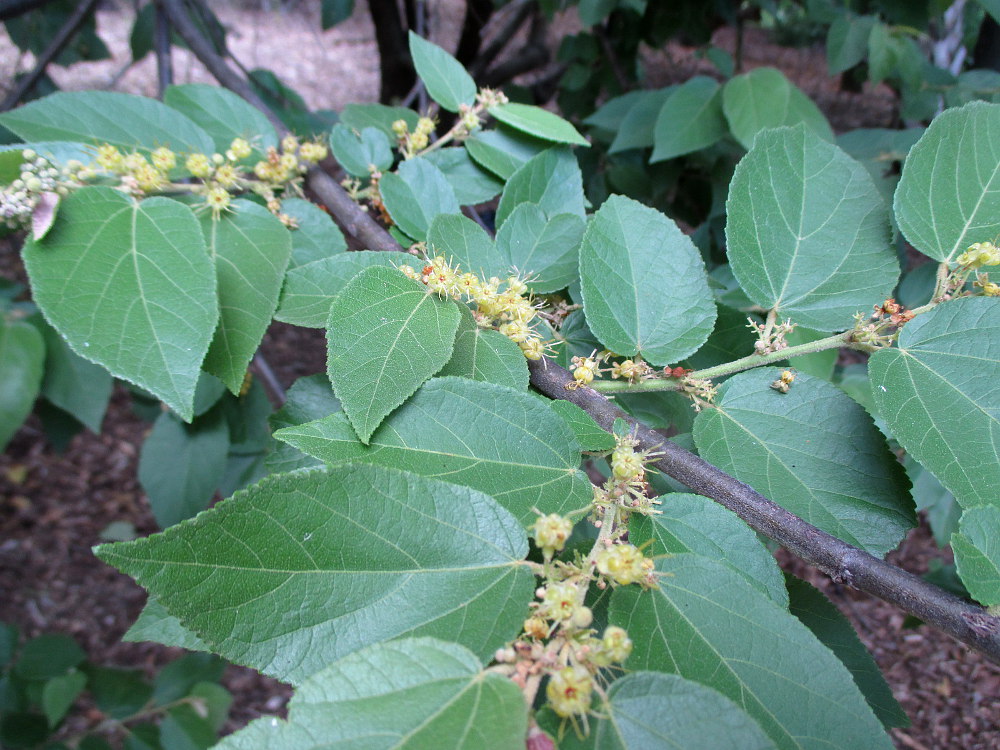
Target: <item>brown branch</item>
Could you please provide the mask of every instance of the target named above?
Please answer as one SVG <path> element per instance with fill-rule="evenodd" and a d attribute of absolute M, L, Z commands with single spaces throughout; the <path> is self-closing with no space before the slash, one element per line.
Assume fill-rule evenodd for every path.
<path fill-rule="evenodd" d="M 157 71 L 158 96 L 162 101 L 166 88 L 173 83 L 172 48 L 170 36 L 171 32 L 170 22 L 165 11 L 161 5 L 157 3 L 155 10 L 154 43 Z"/>
<path fill-rule="evenodd" d="M 681 482 L 697 493 L 710 498 L 739 515 L 749 526 L 779 543 L 801 559 L 821 570 L 838 583 L 845 584 L 893 604 L 982 653 L 993 662 L 1000 664 L 1000 618 L 989 615 L 984 608 L 971 604 L 912 574 L 852 546 L 809 524 L 699 457 L 671 442 L 625 413 L 604 396 L 589 388 L 566 390 L 565 385 L 573 380 L 571 373 L 549 359 L 529 363 L 532 385 L 549 397 L 568 400 L 586 410 L 601 427 L 609 431 L 616 418 L 623 418 L 635 429 L 640 448 L 660 450 L 664 455 L 655 467 Z"/>
<path fill-rule="evenodd" d="M 200 32 L 185 11 L 180 0 L 160 0 L 172 25 L 194 54 L 220 84 L 232 91 L 263 112 L 281 136 L 289 130 L 255 92 L 247 81 L 237 73 L 216 53 L 211 44 Z M 307 176 L 307 186 L 314 191 L 344 231 L 361 241 L 369 249 L 383 251 L 401 251 L 401 247 L 378 223 L 353 201 L 336 181 L 319 168 L 313 168 Z"/>
<path fill-rule="evenodd" d="M 92 11 L 98 0 L 85 0 L 79 3 L 72 14 L 54 36 L 48 46 L 39 57 L 33 70 L 18 81 L 11 91 L 0 105 L 0 111 L 6 111 L 14 107 L 21 99 L 38 81 L 44 73 L 47 67 L 64 48 L 76 33 L 86 18 Z"/>
<path fill-rule="evenodd" d="M 483 86 L 492 87 L 498 87 L 520 74 L 542 67 L 549 61 L 549 52 L 546 40 L 545 21 L 539 13 L 532 18 L 531 28 L 528 41 L 507 59 L 476 78 Z"/>
<path fill-rule="evenodd" d="M 480 51 L 478 55 L 468 66 L 468 72 L 477 80 L 511 40 L 532 11 L 537 9 L 536 4 L 530 0 L 520 0 L 518 2 L 509 6 L 508 13 L 509 17 L 487 45 Z"/>

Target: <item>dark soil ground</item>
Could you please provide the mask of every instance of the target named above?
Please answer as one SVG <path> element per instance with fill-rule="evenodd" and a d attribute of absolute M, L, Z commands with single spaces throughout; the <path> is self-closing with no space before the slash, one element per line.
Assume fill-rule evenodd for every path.
<path fill-rule="evenodd" d="M 80 434 L 61 455 L 46 442 L 38 419 L 32 416 L 0 458 L 0 620 L 17 623 L 27 636 L 56 631 L 74 635 L 94 662 L 152 670 L 180 654 L 180 650 L 119 641 L 143 606 L 145 595 L 132 581 L 100 563 L 89 551 L 112 522 L 128 522 L 143 536 L 157 529 L 136 478 L 138 450 L 148 425 L 132 412 L 126 391 L 117 390 L 100 435 Z M 904 616 L 891 606 L 836 585 L 780 552 L 783 566 L 819 586 L 853 622 L 913 723 L 911 727 L 891 732 L 897 747 L 915 750 L 987 750 L 1000 747 L 1000 668 L 927 626 L 904 627 Z M 322 35 L 311 3 L 301 3 L 297 13 L 280 15 L 225 9 L 224 21 L 231 26 L 236 51 L 247 63 L 270 66 L 304 94 L 312 106 L 338 108 L 348 101 L 372 101 L 376 95 L 378 69 L 371 24 L 365 13 Z M 888 125 L 892 120 L 893 98 L 886 89 L 868 90 L 859 95 L 842 92 L 826 77 L 822 48 L 786 49 L 773 46 L 764 34 L 753 31 L 747 39 L 745 65 L 777 64 L 820 103 L 837 130 Z M 263 351 L 286 388 L 296 377 L 324 369 L 324 342 L 319 332 L 275 324 L 265 339 Z M 236 697 L 228 729 L 234 730 L 260 714 L 282 713 L 289 688 L 244 668 L 229 667 L 223 681 Z M 116 55 L 116 62 L 85 64 L 53 75 L 63 86 L 79 88 L 107 86 L 127 54 L 128 13 L 102 12 L 100 31 Z M 704 64 L 682 47 L 648 52 L 650 86 L 685 78 Z M 938 550 L 925 526 L 913 531 L 890 560 L 918 574 L 926 572 L 930 559 L 949 559 L 949 552 Z M 151 94 L 151 66 L 148 62 L 117 80 L 118 89 Z M 8 41 L 0 35 L 0 80 L 8 79 L 18 61 Z M 16 248 L 0 243 L 0 275 L 18 274 Z M 181 80 L 207 80 L 196 64 L 181 56 Z M 732 50 L 734 40 L 722 32 L 715 43 Z M 290 62 L 287 50 L 298 52 Z"/>

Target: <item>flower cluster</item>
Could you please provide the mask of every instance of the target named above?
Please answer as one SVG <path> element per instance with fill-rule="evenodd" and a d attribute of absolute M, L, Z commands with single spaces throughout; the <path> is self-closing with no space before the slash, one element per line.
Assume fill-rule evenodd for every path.
<path fill-rule="evenodd" d="M 557 514 L 551 514 L 538 517 L 533 526 L 536 545 L 540 548 L 547 559 L 551 559 L 554 553 L 562 550 L 572 531 L 573 524 L 571 520 Z"/>
<path fill-rule="evenodd" d="M 598 571 L 616 584 L 625 585 L 636 583 L 640 583 L 647 587 L 654 586 L 654 564 L 652 559 L 645 557 L 639 549 L 630 543 L 619 542 L 599 551 L 596 558 L 596 567 Z"/>
<path fill-rule="evenodd" d="M 540 359 L 547 347 L 535 327 L 538 308 L 534 305 L 523 280 L 513 275 L 502 281 L 494 276 L 485 282 L 473 273 L 462 273 L 459 266 L 451 266 L 443 256 L 435 256 L 419 272 L 407 265 L 401 265 L 401 271 L 407 276 L 421 282 L 438 295 L 460 301 L 473 302 L 476 306 L 473 314 L 479 326 L 495 329 L 517 343 L 526 358 L 534 360 Z"/>
<path fill-rule="evenodd" d="M 427 148 L 430 143 L 430 136 L 434 133 L 436 125 L 433 119 L 425 116 L 419 118 L 413 131 L 409 131 L 409 125 L 403 118 L 392 122 L 392 131 L 396 136 L 398 145 L 405 159 L 411 158 Z"/>
<path fill-rule="evenodd" d="M 616 434 L 616 446 L 611 452 L 608 458 L 611 469 L 611 475 L 601 487 L 594 486 L 593 514 L 596 526 L 602 527 L 607 517 L 606 509 L 615 509 L 611 522 L 624 528 L 624 524 L 633 512 L 647 515 L 660 513 L 655 507 L 660 502 L 648 496 L 647 471 L 647 464 L 662 455 L 659 451 L 649 450 L 637 451 L 638 442 L 633 436 L 625 434 Z M 611 534 L 607 537 L 613 541 L 617 535 Z"/>
<path fill-rule="evenodd" d="M 851 340 L 868 346 L 874 349 L 890 346 L 897 336 L 900 328 L 914 317 L 914 312 L 907 310 L 892 298 L 888 298 L 882 303 L 874 306 L 873 315 L 866 319 L 859 313 L 855 315 L 855 326 L 851 334 Z"/>
<path fill-rule="evenodd" d="M 23 160 L 19 177 L 0 193 L 0 217 L 8 228 L 15 229 L 28 228 L 32 214 L 42 195 L 53 192 L 63 194 L 67 191 L 64 182 L 68 177 L 66 170 L 60 170 L 47 159 L 29 148 L 21 153 Z"/>
<path fill-rule="evenodd" d="M 1000 248 L 998 248 L 991 242 L 981 242 L 973 244 L 964 252 L 957 257 L 958 265 L 973 269 L 978 268 L 985 265 L 988 266 L 1000 265 Z"/>
<path fill-rule="evenodd" d="M 788 347 L 786 336 L 793 331 L 796 326 L 790 320 L 778 322 L 769 317 L 765 323 L 759 323 L 752 318 L 747 318 L 749 328 L 757 335 L 758 339 L 754 345 L 755 354 L 762 355 L 779 351 Z"/>

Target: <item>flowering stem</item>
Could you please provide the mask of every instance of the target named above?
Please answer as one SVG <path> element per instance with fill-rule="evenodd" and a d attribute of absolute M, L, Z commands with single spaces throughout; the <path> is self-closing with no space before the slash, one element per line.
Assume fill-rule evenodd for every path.
<path fill-rule="evenodd" d="M 818 340 L 784 348 L 778 351 L 764 354 L 754 354 L 723 364 L 688 373 L 687 377 L 694 379 L 712 379 L 785 360 L 790 357 L 799 356 L 853 345 L 850 341 L 851 330 Z M 634 384 L 623 381 L 595 381 L 589 386 L 600 393 L 633 393 L 678 390 L 679 382 L 677 378 L 644 380 Z"/>

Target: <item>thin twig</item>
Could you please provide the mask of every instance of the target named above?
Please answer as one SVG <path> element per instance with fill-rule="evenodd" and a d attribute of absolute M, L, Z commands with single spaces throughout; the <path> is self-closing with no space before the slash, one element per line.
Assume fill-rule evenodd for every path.
<path fill-rule="evenodd" d="M 254 356 L 252 363 L 253 367 L 264 383 L 266 387 L 271 393 L 273 399 L 279 407 L 284 404 L 286 400 L 286 393 L 278 378 L 262 353 L 259 350 Z"/>
<path fill-rule="evenodd" d="M 590 388 L 566 389 L 565 385 L 574 380 L 570 373 L 551 360 L 529 362 L 532 385 L 549 397 L 568 400 L 583 408 L 606 430 L 610 431 L 616 418 L 622 418 L 634 428 L 641 449 L 661 451 L 664 455 L 655 467 L 681 482 L 697 493 L 710 498 L 736 513 L 755 530 L 776 541 L 798 557 L 830 576 L 835 582 L 851 586 L 891 603 L 982 653 L 993 662 L 1000 664 L 1000 618 L 992 616 L 983 608 L 969 603 L 914 575 L 852 546 L 818 529 L 702 459 L 663 437 L 624 412 L 603 396 Z"/>
<path fill-rule="evenodd" d="M 471 63 L 468 67 L 469 74 L 477 79 L 488 67 L 515 35 L 535 6 L 530 0 L 520 0 L 510 6 L 509 17 L 504 25 Z"/>
<path fill-rule="evenodd" d="M 85 0 L 79 3 L 71 15 L 54 36 L 48 46 L 39 57 L 35 68 L 21 79 L 13 88 L 0 105 L 0 111 L 5 111 L 14 107 L 34 86 L 44 73 L 47 67 L 65 47 L 79 29 L 83 22 L 96 6 L 98 0 Z"/>
<path fill-rule="evenodd" d="M 161 4 L 157 3 L 155 10 L 154 45 L 157 69 L 158 98 L 162 100 L 166 89 L 173 82 L 172 47 L 170 36 L 171 32 L 170 21 Z"/>

